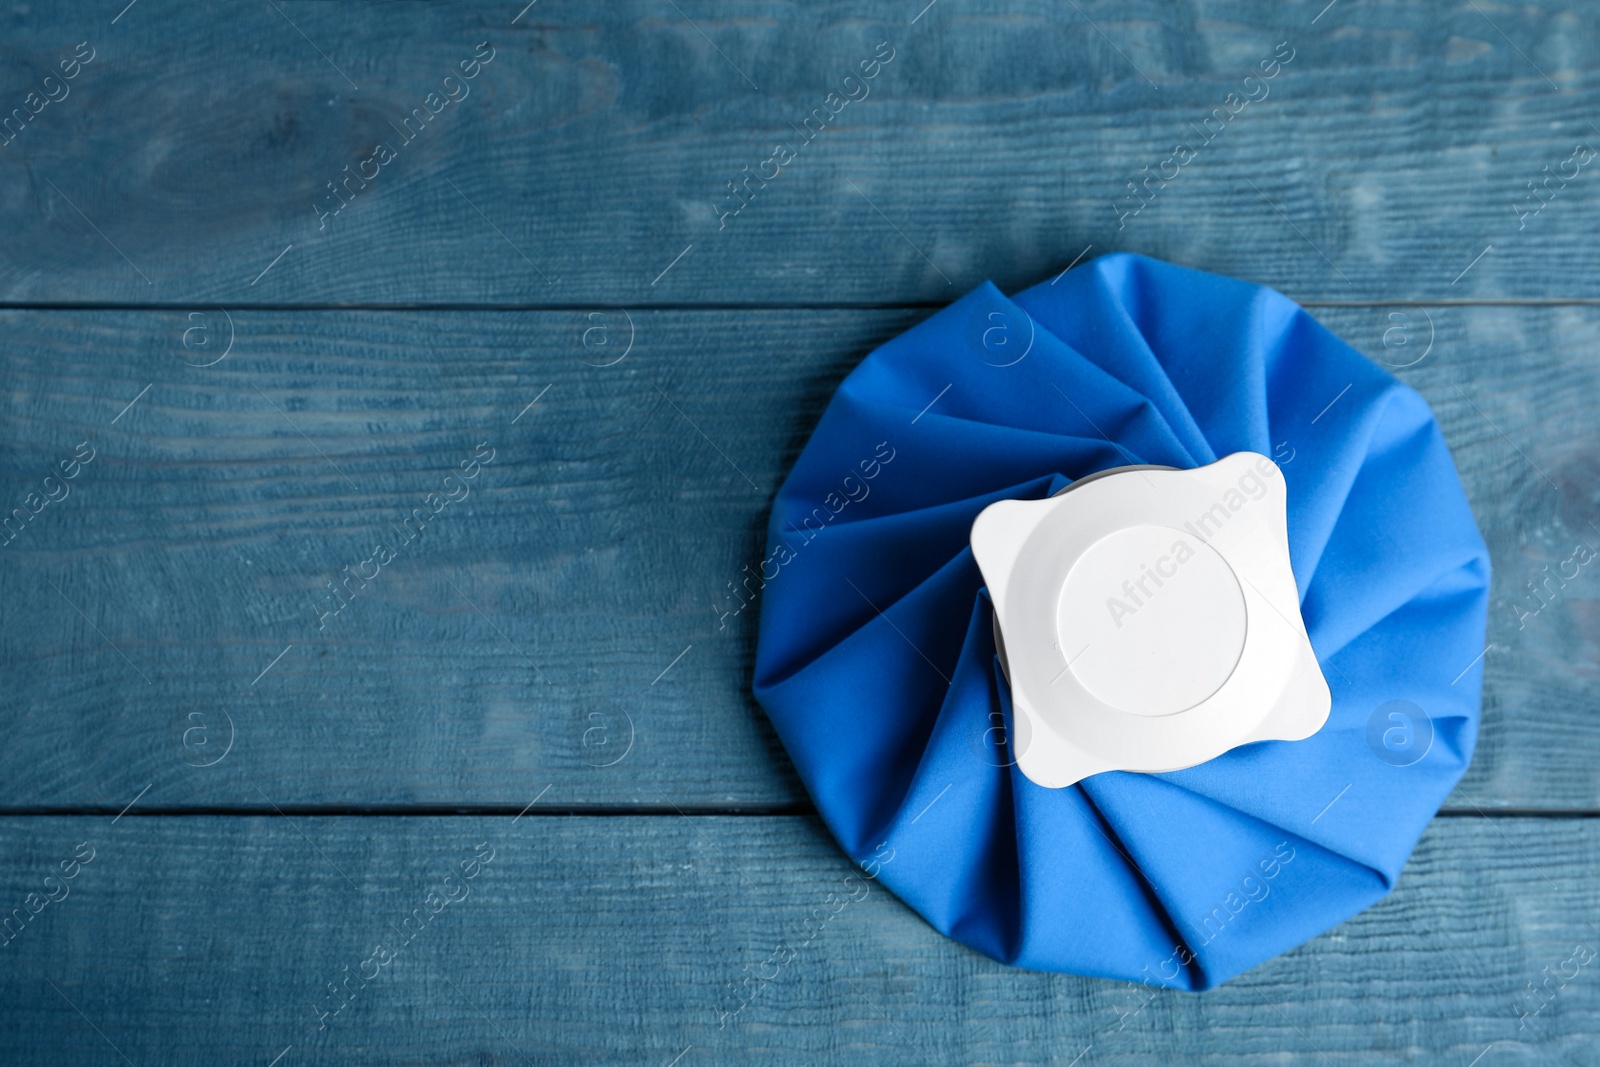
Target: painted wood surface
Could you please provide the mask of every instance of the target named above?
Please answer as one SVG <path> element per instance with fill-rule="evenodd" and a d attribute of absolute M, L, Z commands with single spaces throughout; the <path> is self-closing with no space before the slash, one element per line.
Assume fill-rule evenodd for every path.
<path fill-rule="evenodd" d="M 1600 824 L 1592 820 L 1444 818 L 1431 827 L 1393 895 L 1363 915 L 1214 991 L 1199 995 L 1006 968 L 940 937 L 881 887 L 836 893 L 852 870 L 817 822 L 806 818 L 455 818 L 141 817 L 0 819 L 0 903 L 20 909 L 31 894 L 56 894 L 0 952 L 1 1031 L 7 1064 L 236 1063 L 268 1065 L 434 1063 L 694 1065 L 739 1063 L 1032 1064 L 1469 1064 L 1593 1063 L 1600 1004 L 1593 918 L 1600 903 Z M 44 881 L 65 860 L 76 877 Z M 783 941 L 785 966 L 765 965 Z"/>
<path fill-rule="evenodd" d="M 1021 0 L 989 4 L 887 0 L 775 5 L 755 2 L 322 5 L 287 1 L 213 9 L 145 0 L 133 6 L 17 5 L 0 14 L 0 116 L 13 116 L 0 161 L 0 297 L 14 303 L 717 304 L 941 303 L 988 277 L 1012 289 L 1053 273 L 1086 249 L 1141 251 L 1274 285 L 1301 299 L 1600 298 L 1600 252 L 1592 238 L 1600 21 L 1568 4 L 1229 2 L 1202 6 Z"/>
<path fill-rule="evenodd" d="M 805 796 L 749 690 L 758 609 L 729 591 L 760 558 L 769 501 L 837 382 L 864 353 L 926 312 L 818 310 L 486 313 L 262 312 L 3 312 L 11 385 L 0 409 L 8 510 L 84 442 L 95 451 L 60 502 L 48 502 L 3 548 L 0 679 L 9 698 L 8 743 L 0 754 L 0 803 L 11 810 L 119 805 L 148 784 L 154 805 L 265 808 L 258 790 L 293 805 L 493 805 L 519 811 L 550 781 L 558 805 L 804 805 Z M 1543 584 L 1581 544 L 1600 548 L 1600 429 L 1586 412 L 1600 385 L 1600 308 L 1431 307 L 1318 308 L 1329 327 L 1423 390 L 1438 413 L 1496 564 L 1484 722 L 1476 763 L 1451 806 L 1583 810 L 1600 806 L 1595 707 L 1600 588 L 1587 570 L 1560 586 Z M 478 471 L 372 581 L 349 583 L 349 566 L 371 576 L 374 541 L 400 543 L 413 512 L 465 462 Z M 1316 433 L 1338 433 L 1337 411 L 1279 452 L 1317 448 Z"/>
<path fill-rule="evenodd" d="M 1580 544 L 1600 547 L 1597 197 L 1600 25 L 1588 7 L 1552 2 L 1265 3 L 675 2 L 195 5 L 114 0 L 91 7 L 11 4 L 0 18 L 0 506 L 35 508 L 0 555 L 0 908 L 0 1060 L 8 1064 L 593 1063 L 1508 1064 L 1597 1063 L 1596 927 L 1600 622 L 1592 573 L 1550 583 Z M 749 693 L 756 606 L 728 616 L 727 586 L 758 558 L 767 506 L 835 385 L 868 349 L 986 278 L 1011 291 L 1114 249 L 1137 251 L 1279 287 L 1430 399 L 1496 563 L 1478 757 L 1389 900 L 1341 927 L 1201 997 L 1004 968 L 942 939 L 881 888 L 836 916 L 774 976 L 763 965 L 848 872 Z M 439 491 L 459 495 L 337 613 L 325 589 Z M 390 937 L 402 948 L 353 999 L 331 990 Z M 31 498 L 63 463 L 77 470 L 64 499 Z"/>

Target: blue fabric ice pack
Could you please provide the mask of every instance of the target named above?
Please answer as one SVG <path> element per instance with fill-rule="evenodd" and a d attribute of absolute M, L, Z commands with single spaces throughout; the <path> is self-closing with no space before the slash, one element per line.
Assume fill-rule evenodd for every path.
<path fill-rule="evenodd" d="M 1468 766 L 1478 725 L 1490 562 L 1450 457 L 1426 402 L 1272 289 L 1120 253 L 1103 257 L 1009 299 L 988 283 L 871 353 L 842 383 L 775 500 L 770 521 L 754 688 L 825 821 L 846 852 L 945 935 L 1008 964 L 1195 990 L 1213 986 L 1351 917 L 1389 891 L 1425 826 Z M 1193 468 L 1245 449 L 1275 458 L 1287 482 L 1290 550 L 1305 622 L 1334 699 L 1328 723 L 1308 741 L 1252 743 L 1189 770 L 1156 774 L 1107 772 L 1058 791 L 1034 785 L 1007 756 L 1008 689 L 996 657 L 990 606 L 967 540 L 975 516 L 996 499 L 1043 497 L 1096 470 L 1137 463 Z"/>

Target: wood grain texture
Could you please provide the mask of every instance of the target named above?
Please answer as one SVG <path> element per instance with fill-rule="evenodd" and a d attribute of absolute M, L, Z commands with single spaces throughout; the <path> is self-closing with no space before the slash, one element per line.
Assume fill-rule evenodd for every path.
<path fill-rule="evenodd" d="M 181 343 L 186 315 L 10 313 L 13 386 L 5 402 L 7 484 L 18 499 L 86 437 L 98 450 L 66 500 L 49 505 L 6 547 L 8 715 L 19 744 L 8 756 L 30 781 L 5 791 L 7 804 L 101 803 L 159 781 L 151 801 L 262 806 L 257 786 L 284 803 L 526 803 L 553 780 L 563 803 L 791 801 L 801 794 L 765 722 L 748 697 L 754 613 L 720 628 L 716 607 L 759 554 L 769 497 L 837 380 L 861 352 L 912 321 L 906 313 L 634 314 L 634 345 L 620 364 L 596 368 L 626 350 L 627 318 L 612 316 L 609 347 L 598 344 L 591 315 L 236 314 L 235 354 L 207 369 Z M 493 458 L 408 546 L 402 526 L 485 443 Z M 377 541 L 398 555 L 368 583 L 346 584 L 348 565 L 371 577 Z M 329 581 L 354 597 L 331 618 Z M 231 721 L 237 741 L 222 761 L 216 745 Z M 126 353 L 112 372 L 98 352 Z"/>
<path fill-rule="evenodd" d="M 768 503 L 838 381 L 872 346 L 926 313 L 910 311 L 639 311 L 631 331 L 619 313 L 235 312 L 233 352 L 214 365 L 228 321 L 213 309 L 201 320 L 180 312 L 3 312 L 10 387 L 0 400 L 0 481 L 10 510 L 84 440 L 97 450 L 64 500 L 46 505 L 0 553 L 5 746 L 0 752 L 0 804 L 12 810 L 89 806 L 114 811 L 148 785 L 147 805 L 256 808 L 279 805 L 494 805 L 518 811 L 549 786 L 543 805 L 790 805 L 806 798 L 749 690 L 758 607 L 721 620 L 743 568 L 759 561 Z M 1390 362 L 1434 404 L 1496 564 L 1484 717 L 1476 761 L 1452 807 L 1579 809 L 1600 808 L 1595 715 L 1600 625 L 1592 566 L 1536 599 L 1525 583 L 1542 583 L 1582 543 L 1600 550 L 1600 433 L 1588 409 L 1600 383 L 1595 307 L 1319 308 L 1319 318 L 1373 358 Z M 362 562 L 484 441 L 494 454 L 468 487 L 335 615 L 326 585 Z M 1337 409 L 1285 445 L 1305 451 L 1339 429 Z"/>
<path fill-rule="evenodd" d="M 803 304 L 943 302 L 988 277 L 1009 289 L 1047 277 L 1086 249 L 1138 251 L 1274 285 L 1303 299 L 1600 298 L 1600 251 L 1590 237 L 1600 186 L 1575 146 L 1596 139 L 1600 22 L 1565 4 L 1399 4 L 1226 2 L 1201 5 L 1015 0 L 997 4 L 890 2 L 537 4 L 511 3 L 235 6 L 227 13 L 147 1 L 122 14 L 32 5 L 0 13 L 0 116 L 24 108 L 0 156 L 0 298 L 13 303 L 438 304 Z M 26 104 L 80 41 L 95 51 L 57 103 Z M 495 57 L 464 90 L 442 82 L 486 40 Z M 882 40 L 894 56 L 863 88 L 844 83 Z M 758 175 L 739 214 L 722 218 L 743 167 Z M 1267 83 L 1244 82 L 1283 42 L 1288 60 Z M 441 103 L 407 140 L 402 122 L 433 93 Z M 764 165 L 779 141 L 795 141 L 792 160 Z M 804 120 L 827 108 L 825 129 L 806 140 Z M 396 158 L 362 166 L 386 142 Z"/>
<path fill-rule="evenodd" d="M 0 985 L 7 1008 L 0 1016 L 7 1064 L 163 1064 L 268 1063 L 287 1048 L 279 1067 L 321 1063 L 669 1064 L 780 1063 L 1062 1063 L 1129 1064 L 1466 1064 L 1487 1050 L 1479 1065 L 1592 1062 L 1600 1012 L 1600 963 L 1563 967 L 1576 946 L 1600 942 L 1590 919 L 1600 901 L 1600 825 L 1591 820 L 1445 818 L 1432 826 L 1391 898 L 1329 933 L 1205 995 L 1145 991 L 1131 984 L 1012 970 L 948 942 L 877 885 L 805 936 L 795 932 L 852 871 L 812 818 L 426 818 L 138 817 L 0 819 L 0 903 L 18 907 L 85 841 L 94 855 L 6 945 Z M 1549 988 L 1546 1008 L 1524 1021 L 1526 985 L 1545 982 L 1544 968 L 1569 975 Z M 762 966 L 785 938 L 794 952 L 785 966 Z M 395 956 L 385 967 L 367 963 L 381 944 Z M 469 881 L 460 864 L 491 851 Z M 344 998 L 327 989 L 354 974 Z"/>

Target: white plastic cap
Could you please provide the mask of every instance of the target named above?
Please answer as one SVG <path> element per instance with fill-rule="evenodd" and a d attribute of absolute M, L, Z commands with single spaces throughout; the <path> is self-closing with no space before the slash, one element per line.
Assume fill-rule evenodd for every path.
<path fill-rule="evenodd" d="M 1306 633 L 1288 550 L 1285 482 L 1273 461 L 1259 453 L 1239 452 L 1197 470 L 1126 466 L 1079 480 L 1052 499 L 999 501 L 985 509 L 972 525 L 971 544 L 994 606 L 1002 666 L 1011 685 L 1014 720 L 1012 752 L 1024 775 L 1041 786 L 1058 789 L 1105 770 L 1166 771 L 1194 766 L 1241 745 L 1262 740 L 1301 740 L 1314 734 L 1327 720 L 1332 698 Z"/>

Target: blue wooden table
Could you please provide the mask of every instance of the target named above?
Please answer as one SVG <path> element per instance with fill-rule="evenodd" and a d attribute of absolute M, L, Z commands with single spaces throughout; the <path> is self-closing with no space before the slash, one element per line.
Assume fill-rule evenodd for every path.
<path fill-rule="evenodd" d="M 1600 579 L 1573 558 L 1600 545 L 1600 10 L 1567 3 L 1216 0 L 1198 6 L 1049 0 L 356 4 L 96 0 L 0 10 L 0 563 L 0 1056 L 5 1064 L 1151 1064 L 1600 1064 Z M 1275 286 L 1429 398 L 1496 564 L 1479 753 L 1388 900 L 1327 934 L 1203 996 L 1008 969 L 944 940 L 882 889 L 795 935 L 849 873 L 749 691 L 757 619 L 728 595 L 760 553 L 768 503 L 837 383 L 866 351 L 987 278 L 1012 290 L 1113 249 L 1137 251 Z M 763 964 L 785 938 L 799 946 L 775 975 Z"/>

